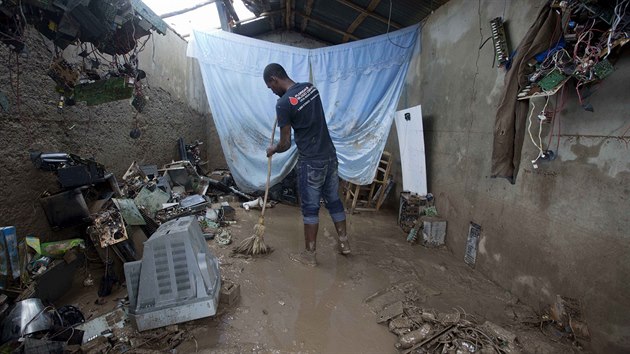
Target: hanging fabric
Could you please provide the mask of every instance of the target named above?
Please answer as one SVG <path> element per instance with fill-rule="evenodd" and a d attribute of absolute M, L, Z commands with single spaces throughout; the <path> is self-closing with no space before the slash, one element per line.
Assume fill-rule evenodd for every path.
<path fill-rule="evenodd" d="M 364 40 L 340 45 L 311 50 L 270 43 L 222 31 L 208 33 L 194 31 L 188 46 L 188 55 L 198 59 L 213 118 L 228 165 L 239 188 L 247 192 L 263 189 L 266 178 L 266 158 L 265 153 L 275 116 L 275 104 L 277 98 L 265 85 L 262 75 L 265 66 L 273 62 L 281 64 L 295 82 L 309 82 L 309 68 L 311 68 L 314 83 L 321 95 L 331 136 L 339 158 L 339 174 L 343 178 L 357 184 L 369 184 L 372 180 L 390 130 L 396 106 L 402 90 L 407 71 L 418 37 L 418 26 L 412 26 L 398 31 Z M 272 185 L 283 179 L 295 165 L 297 153 L 294 143 L 288 152 L 274 155 L 271 179 Z"/>
<path fill-rule="evenodd" d="M 397 105 L 419 33 L 419 26 L 415 25 L 395 32 L 345 44 L 311 50 L 310 59 L 314 84 L 320 92 L 332 140 L 336 148 L 339 161 L 339 176 L 355 184 L 366 185 L 372 182 L 391 127 Z"/>
<path fill-rule="evenodd" d="M 226 161 L 234 179 L 239 188 L 247 192 L 263 189 L 266 182 L 267 164 L 266 149 L 270 143 L 271 132 L 275 119 L 275 104 L 278 98 L 267 87 L 263 79 L 263 71 L 266 65 L 274 62 L 282 65 L 290 77 L 297 81 L 308 81 L 309 75 L 308 50 L 258 40 L 223 31 L 205 32 L 193 31 L 187 55 L 198 60 L 201 70 L 204 86 Z M 274 155 L 271 178 L 271 185 L 276 184 L 294 168 L 297 157 L 294 143 L 288 152 Z M 280 137 L 279 128 L 276 132 L 276 137 Z"/>
<path fill-rule="evenodd" d="M 541 9 L 535 21 L 531 26 L 516 50 L 516 54 L 512 61 L 512 66 L 505 76 L 504 82 L 505 86 L 503 94 L 496 113 L 492 156 L 491 177 L 504 177 L 514 184 L 520 167 L 521 156 L 529 107 L 529 100 L 517 100 L 517 95 L 529 82 L 526 73 L 528 69 L 528 61 L 536 55 L 548 49 L 550 44 L 558 43 L 562 35 L 561 16 L 556 10 L 551 8 L 550 4 L 546 4 Z"/>

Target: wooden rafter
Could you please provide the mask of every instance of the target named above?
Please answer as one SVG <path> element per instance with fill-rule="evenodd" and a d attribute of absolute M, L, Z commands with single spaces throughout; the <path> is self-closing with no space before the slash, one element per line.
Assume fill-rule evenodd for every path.
<path fill-rule="evenodd" d="M 307 2 L 305 6 L 305 15 L 308 17 L 303 17 L 302 20 L 301 30 L 303 33 L 306 29 L 308 24 L 308 19 L 311 14 L 313 6 L 314 0 L 307 0 Z"/>
<path fill-rule="evenodd" d="M 189 8 L 187 8 L 175 11 L 168 13 L 166 13 L 160 16 L 163 19 L 176 16 L 182 14 L 192 11 L 197 9 L 211 4 L 215 2 L 217 0 L 208 0 L 210 1 L 205 1 L 201 3 L 195 5 Z"/>
<path fill-rule="evenodd" d="M 285 26 L 287 30 L 290 30 L 291 28 L 291 0 L 285 0 L 285 11 L 286 9 L 285 18 Z"/>
<path fill-rule="evenodd" d="M 227 14 L 227 10 L 223 1 L 217 1 L 215 2 L 216 4 L 218 13 L 221 25 L 222 30 L 224 31 L 231 32 L 231 28 L 229 22 L 229 20 Z"/>
<path fill-rule="evenodd" d="M 356 19 L 355 19 L 345 32 L 352 34 L 358 27 L 368 16 L 366 12 L 360 12 Z M 370 4 L 369 2 L 367 9 L 366 7 L 367 12 L 372 12 L 378 5 L 381 1 L 382 0 L 371 0 Z M 345 34 L 342 41 L 344 43 L 348 41 L 349 37 Z"/>
<path fill-rule="evenodd" d="M 274 16 L 269 16 L 268 19 L 269 17 L 270 26 L 272 31 L 273 31 L 277 28 L 276 27 Z"/>
<path fill-rule="evenodd" d="M 352 39 L 355 40 L 359 40 L 359 38 L 354 35 L 334 27 L 319 20 L 313 18 L 303 13 L 296 11 L 295 10 L 295 14 L 298 15 L 303 18 L 307 18 L 308 20 L 309 21 L 322 27 L 329 30 L 344 36 L 347 35 Z"/>
<path fill-rule="evenodd" d="M 240 25 L 249 22 L 255 21 L 255 20 L 267 18 L 275 24 L 275 21 L 273 21 L 275 15 L 279 14 L 283 12 L 283 10 L 273 10 L 275 11 L 270 11 L 261 13 L 259 16 L 255 16 L 235 22 L 234 25 Z"/>
<path fill-rule="evenodd" d="M 345 5 L 357 11 L 384 23 L 387 24 L 389 23 L 390 26 L 396 29 L 398 29 L 402 27 L 401 25 L 395 22 L 391 21 L 387 18 L 379 15 L 371 11 L 369 11 L 347 0 L 335 0 L 340 3 Z"/>

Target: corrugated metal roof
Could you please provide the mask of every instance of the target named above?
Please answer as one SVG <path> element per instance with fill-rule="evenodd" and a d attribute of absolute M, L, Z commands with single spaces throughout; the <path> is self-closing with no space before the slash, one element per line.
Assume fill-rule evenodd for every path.
<path fill-rule="evenodd" d="M 389 25 L 389 31 L 419 23 L 433 11 L 449 0 L 288 0 L 291 8 L 291 16 L 293 20 L 287 29 L 286 24 L 286 0 L 276 2 L 270 1 L 271 9 L 264 22 L 254 21 L 242 24 L 237 28 L 233 32 L 253 37 L 282 28 L 304 33 L 309 36 L 324 42 L 336 44 L 354 40 L 367 38 L 386 33 Z M 274 19 L 275 27 L 272 28 L 269 16 Z M 368 11 L 369 5 L 373 5 L 373 11 Z M 307 20 L 307 26 L 303 27 L 303 20 Z M 308 4 L 312 4 L 310 10 Z"/>

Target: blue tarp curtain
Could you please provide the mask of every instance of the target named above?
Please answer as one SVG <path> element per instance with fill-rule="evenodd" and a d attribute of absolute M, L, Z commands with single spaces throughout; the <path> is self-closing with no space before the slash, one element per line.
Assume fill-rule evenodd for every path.
<path fill-rule="evenodd" d="M 402 30 L 360 41 L 311 50 L 275 44 L 222 31 L 208 32 L 194 31 L 188 46 L 188 55 L 198 60 L 214 121 L 228 165 L 238 186 L 245 191 L 261 190 L 265 186 L 267 161 L 265 150 L 269 144 L 275 116 L 275 103 L 278 98 L 265 85 L 262 75 L 265 66 L 273 62 L 281 64 L 295 82 L 312 81 L 320 92 L 333 142 L 339 158 L 339 176 L 356 184 L 369 184 L 373 179 L 380 156 L 384 148 L 419 32 L 419 26 L 412 26 Z M 289 152 L 273 155 L 271 185 L 283 179 L 295 165 L 297 153 L 294 143 Z M 279 128 L 276 132 L 276 143 L 279 137 Z M 309 81 L 309 71 L 313 76 Z"/>

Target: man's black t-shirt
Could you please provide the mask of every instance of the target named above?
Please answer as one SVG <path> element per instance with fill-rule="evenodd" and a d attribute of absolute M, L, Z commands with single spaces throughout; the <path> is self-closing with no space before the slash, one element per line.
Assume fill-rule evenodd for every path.
<path fill-rule="evenodd" d="M 298 150 L 300 159 L 305 160 L 324 160 L 336 156 L 336 151 L 329 134 L 319 93 L 317 89 L 310 83 L 297 83 L 289 88 L 286 92 L 278 101 L 276 107 L 276 112 L 278 119 L 278 125 L 282 127 L 288 124 L 293 128 L 295 140 Z"/>

